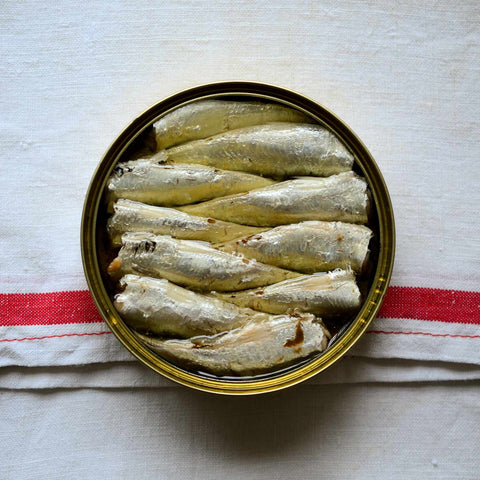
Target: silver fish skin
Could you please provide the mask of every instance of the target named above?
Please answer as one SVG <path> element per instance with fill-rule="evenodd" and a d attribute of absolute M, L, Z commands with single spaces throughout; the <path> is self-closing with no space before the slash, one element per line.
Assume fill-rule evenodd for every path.
<path fill-rule="evenodd" d="M 354 157 L 335 135 L 322 126 L 313 124 L 272 123 L 233 130 L 208 138 L 187 143 L 165 150 L 168 162 L 202 164 L 224 169 L 236 170 L 276 177 L 302 175 L 327 176 L 350 170 L 353 164 Z"/>
<path fill-rule="evenodd" d="M 167 279 L 177 284 L 198 290 L 207 291 L 234 291 L 262 286 L 299 276 L 297 272 L 292 272 L 217 250 L 201 242 L 195 241 L 174 239 L 168 236 L 163 236 L 145 233 L 127 233 L 122 236 L 122 246 L 116 259 L 114 259 L 108 268 L 108 272 L 115 277 L 120 273 L 124 275 L 129 273 Z"/>
<path fill-rule="evenodd" d="M 176 285 L 165 279 L 157 279 L 132 275 L 126 275 L 120 281 L 120 286 L 125 290 L 116 296 L 114 303 L 116 309 L 127 324 L 137 330 L 150 332 L 156 335 L 164 335 L 180 337 L 190 337 L 203 334 L 210 335 L 237 328 L 251 321 L 265 321 L 271 318 L 269 314 L 258 312 L 248 308 L 243 308 L 211 296 L 202 295 Z"/>
<path fill-rule="evenodd" d="M 160 164 L 154 159 L 150 158 L 119 163 L 116 167 L 107 184 L 108 199 L 112 201 L 123 198 L 155 205 L 170 206 L 188 204 L 230 194 L 243 192 L 272 184 L 272 180 L 246 173 L 221 170 L 209 166 L 180 164 L 172 165 L 164 165 L 160 159 Z"/>
<path fill-rule="evenodd" d="M 293 122 L 310 123 L 314 121 L 309 116 L 297 110 L 275 103 L 268 103 L 253 101 L 202 100 L 194 102 L 178 108 L 167 114 L 153 125 L 158 150 L 166 148 L 189 141 L 204 138 L 234 129 L 271 122 Z"/>
<path fill-rule="evenodd" d="M 222 293 L 214 293 L 218 298 L 231 302 L 236 305 L 274 314 L 283 314 L 299 312 L 306 312 L 325 317 L 336 317 L 353 313 L 359 310 L 361 306 L 361 295 L 355 280 L 355 276 L 352 271 L 336 270 L 329 273 L 319 273 L 288 280 L 257 289 L 238 292 Z"/>
<path fill-rule="evenodd" d="M 127 232 L 145 232 L 163 235 L 168 235 L 179 239 L 196 240 L 211 242 L 225 242 L 241 236 L 256 234 L 266 230 L 261 228 L 245 226 L 204 217 L 193 216 L 173 208 L 159 207 L 120 198 L 113 206 L 114 214 L 108 221 L 107 228 L 114 247 L 121 246 L 121 236 Z"/>
<path fill-rule="evenodd" d="M 273 371 L 289 365 L 300 359 L 325 350 L 330 335 L 326 328 L 310 314 L 304 314 L 297 317 L 285 315 L 271 316 L 266 322 L 251 322 L 242 327 L 224 333 L 211 336 L 201 336 L 193 337 L 187 340 L 163 340 L 138 334 L 138 338 L 149 348 L 164 358 L 178 365 L 219 375 L 236 375 L 243 376 Z"/>
<path fill-rule="evenodd" d="M 364 268 L 369 252 L 369 243 L 373 232 L 366 226 L 340 222 L 305 221 L 297 224 L 283 225 L 255 235 L 250 235 L 215 246 L 223 251 L 241 254 L 248 258 L 254 258 L 262 262 L 288 269 L 309 273 L 351 268 L 354 272 L 361 272 Z"/>
<path fill-rule="evenodd" d="M 338 221 L 362 224 L 368 222 L 369 205 L 368 188 L 364 179 L 350 171 L 324 178 L 300 177 L 262 188 L 252 190 L 246 193 L 221 197 L 194 205 L 178 208 L 192 215 L 208 216 L 221 220 L 256 226 L 275 226 L 311 220 L 332 221 Z"/>

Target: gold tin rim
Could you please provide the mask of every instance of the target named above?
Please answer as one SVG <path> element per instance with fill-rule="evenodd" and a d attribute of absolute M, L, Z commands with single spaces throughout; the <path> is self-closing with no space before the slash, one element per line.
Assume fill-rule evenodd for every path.
<path fill-rule="evenodd" d="M 81 224 L 81 240 L 82 262 L 88 286 L 100 314 L 118 340 L 140 361 L 158 373 L 178 383 L 198 390 L 220 394 L 241 395 L 264 393 L 283 389 L 308 379 L 335 363 L 356 343 L 374 318 L 382 302 L 391 277 L 393 267 L 395 244 L 395 231 L 393 211 L 387 187 L 377 164 L 364 144 L 344 122 L 324 106 L 296 92 L 277 86 L 256 82 L 228 81 L 201 85 L 176 93 L 153 105 L 132 121 L 114 141 L 108 149 L 96 169 L 89 186 L 84 205 Z M 376 270 L 369 292 L 360 311 L 352 323 L 331 348 L 312 361 L 283 373 L 272 373 L 270 378 L 241 380 L 209 378 L 183 370 L 162 359 L 140 344 L 123 322 L 114 308 L 103 282 L 97 255 L 96 240 L 96 227 L 100 201 L 109 174 L 124 151 L 140 133 L 150 126 L 158 117 L 181 105 L 201 98 L 225 96 L 253 96 L 283 103 L 307 112 L 329 127 L 352 151 L 369 185 L 378 215 L 379 235 L 379 250 Z"/>

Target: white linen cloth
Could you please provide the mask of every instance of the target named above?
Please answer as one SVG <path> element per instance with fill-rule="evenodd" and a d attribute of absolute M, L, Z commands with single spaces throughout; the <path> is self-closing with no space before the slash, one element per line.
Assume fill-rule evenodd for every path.
<path fill-rule="evenodd" d="M 236 79 L 263 81 L 289 87 L 327 106 L 349 124 L 370 149 L 386 179 L 393 201 L 397 231 L 397 252 L 392 285 L 398 287 L 385 318 L 378 318 L 350 355 L 367 358 L 420 360 L 480 365 L 480 304 L 478 294 L 463 293 L 480 291 L 479 163 L 479 98 L 475 91 L 479 80 L 478 2 L 462 2 L 451 8 L 450 2 L 438 2 L 418 8 L 412 1 L 393 6 L 380 2 L 325 3 L 281 2 L 269 6 L 246 1 L 234 3 L 174 2 L 140 6 L 135 2 L 92 2 L 87 9 L 70 0 L 42 5 L 29 1 L 6 4 L 2 14 L 2 61 L 0 101 L 2 105 L 0 149 L 3 169 L 0 193 L 0 311 L 0 366 L 62 366 L 132 360 L 96 315 L 84 294 L 80 303 L 60 292 L 86 291 L 80 256 L 79 231 L 83 201 L 92 173 L 109 144 L 132 119 L 151 104 L 183 88 L 210 81 Z M 431 313 L 437 298 L 445 307 Z M 438 289 L 428 298 L 428 288 Z M 418 309 L 417 296 L 424 298 Z"/>
<path fill-rule="evenodd" d="M 199 2 L 193 0 L 150 2 L 128 0 L 25 2 L 2 2 L 0 56 L 0 413 L 1 478 L 6 480 L 84 478 L 263 479 L 479 479 L 478 386 L 480 354 L 478 302 L 461 291 L 479 292 L 479 95 L 479 2 L 353 0 L 349 1 Z M 385 310 L 402 318 L 378 318 L 369 329 L 382 333 L 367 333 L 345 359 L 306 383 L 283 392 L 251 398 L 226 398 L 177 387 L 133 360 L 99 321 L 85 293 L 86 286 L 81 266 L 79 232 L 83 199 L 94 169 L 110 143 L 131 120 L 150 105 L 172 93 L 205 82 L 235 79 L 261 81 L 291 88 L 324 104 L 349 124 L 369 148 L 385 176 L 394 204 L 397 230 L 397 254 L 392 286 L 439 290 L 398 290 Z"/>
<path fill-rule="evenodd" d="M 459 383 L 434 385 L 417 384 L 404 386 L 387 384 L 361 385 L 304 385 L 274 394 L 247 398 L 217 396 L 180 388 L 147 389 L 36 391 L 6 391 L 0 398 L 0 408 L 8 420 L 0 430 L 0 444 L 2 448 L 2 479 L 61 480 L 68 478 L 99 479 L 217 479 L 288 480 L 292 478 L 346 480 L 420 479 L 424 480 L 478 480 L 480 432 L 478 428 L 478 384 Z"/>

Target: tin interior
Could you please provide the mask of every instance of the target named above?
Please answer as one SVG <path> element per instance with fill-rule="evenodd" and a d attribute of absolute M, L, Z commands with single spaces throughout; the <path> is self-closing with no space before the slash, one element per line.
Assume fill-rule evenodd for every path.
<path fill-rule="evenodd" d="M 152 107 L 134 121 L 115 141 L 105 155 L 96 171 L 87 195 L 82 222 L 82 250 L 85 272 L 92 295 L 102 316 L 119 340 L 138 358 L 156 371 L 175 381 L 198 389 L 222 393 L 257 393 L 280 389 L 306 379 L 322 370 L 340 358 L 355 342 L 370 323 L 379 307 L 389 280 L 393 264 L 394 236 L 393 214 L 386 186 L 375 162 L 365 147 L 345 124 L 323 107 L 295 93 L 276 87 L 261 84 L 228 82 L 208 85 L 177 94 Z M 364 302 L 363 307 L 357 315 L 343 321 L 341 326 L 335 321 L 325 321 L 333 336 L 326 351 L 298 362 L 286 368 L 270 373 L 248 377 L 218 377 L 207 373 L 187 371 L 164 360 L 139 343 L 113 307 L 112 299 L 117 289 L 106 273 L 106 268 L 118 251 L 111 248 L 106 230 L 106 224 L 109 214 L 104 196 L 106 181 L 117 162 L 154 153 L 153 123 L 171 110 L 190 102 L 206 98 L 217 98 L 233 100 L 261 100 L 281 103 L 303 111 L 337 135 L 355 156 L 354 170 L 368 181 L 371 193 L 371 213 L 368 225 L 374 233 L 370 246 L 370 256 L 367 269 L 357 280 Z"/>

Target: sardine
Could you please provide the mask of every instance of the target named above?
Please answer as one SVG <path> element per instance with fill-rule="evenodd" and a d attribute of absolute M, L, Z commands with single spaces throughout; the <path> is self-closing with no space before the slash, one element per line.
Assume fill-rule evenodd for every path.
<path fill-rule="evenodd" d="M 251 322 L 242 327 L 223 333 L 211 336 L 201 336 L 193 337 L 187 340 L 163 340 L 138 334 L 138 338 L 149 348 L 164 358 L 180 366 L 208 372 L 218 375 L 252 375 L 280 369 L 293 363 L 298 360 L 320 352 L 326 349 L 330 335 L 326 328 L 310 314 L 304 314 L 297 317 L 285 315 L 271 316 L 266 322 Z"/>
<path fill-rule="evenodd" d="M 249 290 L 240 292 L 220 293 L 214 294 L 219 298 L 231 302 L 236 305 L 274 314 L 281 314 L 299 312 L 306 312 L 325 317 L 335 317 L 356 312 L 361 307 L 361 295 L 356 283 L 354 272 L 342 270 L 336 270 L 329 273 L 319 273 L 288 280 L 258 289 Z"/>
<path fill-rule="evenodd" d="M 218 134 L 230 130 L 263 123 L 274 122 L 296 122 L 309 123 L 314 121 L 309 116 L 297 110 L 275 103 L 268 103 L 253 101 L 202 100 L 194 102 L 178 108 L 167 114 L 153 125 L 157 143 L 157 149 L 164 149 L 182 143 Z"/>
<path fill-rule="evenodd" d="M 297 224 L 285 225 L 277 227 L 259 234 L 251 235 L 222 244 L 214 245 L 220 249 L 227 252 L 239 253 L 248 258 L 254 258 L 262 262 L 288 269 L 309 273 L 328 271 L 338 268 L 350 268 L 357 272 L 361 272 L 365 265 L 369 250 L 369 243 L 373 233 L 367 226 L 338 222 L 306 221 Z"/>
<path fill-rule="evenodd" d="M 157 279 L 132 275 L 126 275 L 120 281 L 120 286 L 124 288 L 123 292 L 115 297 L 114 305 L 127 324 L 137 330 L 150 332 L 156 335 L 165 335 L 181 337 L 188 337 L 205 334 L 209 335 L 237 328 L 251 321 L 265 321 L 271 318 L 269 314 L 255 311 L 249 308 L 243 308 L 214 297 L 200 294 L 183 288 L 163 279 Z"/>
<path fill-rule="evenodd" d="M 230 170 L 237 170 L 277 177 L 304 175 L 326 176 L 350 170 L 354 160 L 353 156 L 334 134 L 320 125 L 308 124 L 273 123 L 232 130 L 209 138 L 186 143 L 159 153 L 167 162 L 186 163 L 197 163 Z"/>
<path fill-rule="evenodd" d="M 174 239 L 168 236 L 158 236 L 146 233 L 127 233 L 122 236 L 122 246 L 116 259 L 110 264 L 108 271 L 113 276 L 130 273 L 168 279 L 172 282 L 199 290 L 234 291 L 262 286 L 278 282 L 290 278 L 299 277 L 298 273 L 292 272 L 217 250 L 201 242 L 195 241 Z"/>
<path fill-rule="evenodd" d="M 366 223 L 368 219 L 369 203 L 367 184 L 364 179 L 351 171 L 324 178 L 301 177 L 262 188 L 252 190 L 246 193 L 217 198 L 209 201 L 179 208 L 189 214 L 212 217 L 216 219 L 249 225 L 260 226 L 274 226 L 310 220 L 339 221 L 355 223 Z"/>
<path fill-rule="evenodd" d="M 109 180 L 107 188 L 110 200 L 124 198 L 151 204 L 164 206 L 183 205 L 213 198 L 219 196 L 242 192 L 272 184 L 272 180 L 246 173 L 221 170 L 209 166 L 180 164 L 176 165 L 162 165 L 150 158 L 129 161 L 118 164 Z"/>
<path fill-rule="evenodd" d="M 251 227 L 188 214 L 172 208 L 158 207 L 123 199 L 119 199 L 113 206 L 114 212 L 113 216 L 109 219 L 107 227 L 114 247 L 121 246 L 121 236 L 127 232 L 146 232 L 163 235 L 169 235 L 178 239 L 197 240 L 212 242 L 225 242 L 241 236 L 256 234 L 266 230 L 258 227 Z"/>

